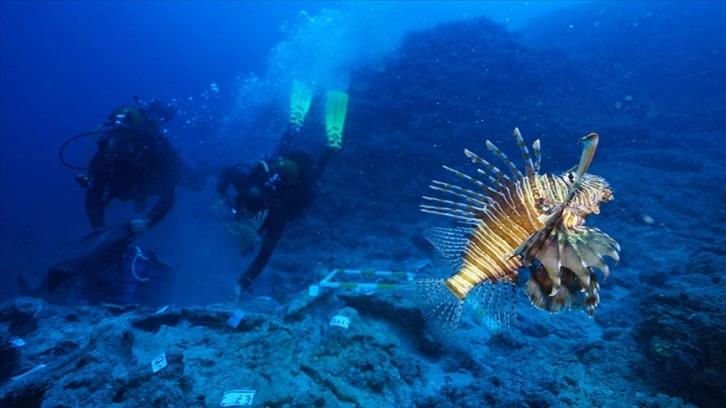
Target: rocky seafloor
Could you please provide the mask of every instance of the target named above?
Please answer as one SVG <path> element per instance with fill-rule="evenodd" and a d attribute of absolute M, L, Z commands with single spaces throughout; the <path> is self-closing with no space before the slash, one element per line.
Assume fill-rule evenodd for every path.
<path fill-rule="evenodd" d="M 726 399 L 726 297 L 723 289 L 726 266 L 726 168 L 718 110 L 724 105 L 698 95 L 721 100 L 724 94 L 706 92 L 718 66 L 691 59 L 687 33 L 681 32 L 682 43 L 675 42 L 638 60 L 638 49 L 630 49 L 612 73 L 604 55 L 587 55 L 588 37 L 578 36 L 579 47 L 556 51 L 528 48 L 524 41 L 483 19 L 412 34 L 383 72 L 358 74 L 352 84 L 345 150 L 331 164 L 318 191 L 318 200 L 303 219 L 291 224 L 265 274 L 275 281 L 271 296 L 244 296 L 242 301 L 200 306 L 186 305 L 159 310 L 136 305 L 56 306 L 37 299 L 21 298 L 0 305 L 0 407 L 220 407 L 228 391 L 254 391 L 252 406 L 269 407 L 685 407 L 721 407 Z M 319 296 L 310 296 L 307 288 L 327 276 L 329 266 L 413 270 L 421 277 L 443 277 L 447 273 L 421 236 L 426 227 L 447 225 L 440 217 L 424 216 L 417 209 L 431 179 L 441 175 L 440 164 L 464 166 L 464 147 L 484 154 L 487 137 L 512 153 L 511 129 L 518 125 L 526 139 L 542 138 L 544 171 L 564 171 L 576 163 L 577 138 L 591 131 L 601 132 L 601 144 L 590 171 L 609 180 L 616 200 L 601 206 L 602 213 L 587 220 L 620 241 L 622 260 L 601 283 L 601 302 L 593 319 L 578 310 L 554 315 L 532 308 L 520 289 L 517 293 L 517 319 L 501 327 L 467 309 L 454 339 L 445 345 L 433 338 L 407 290 L 362 292 L 322 288 Z M 214 280 L 184 265 L 178 274 L 201 292 Z M 690 90 L 678 98 L 655 98 L 669 83 L 683 83 L 686 79 Z M 597 14 L 599 24 L 624 25 L 631 17 L 605 12 Z M 642 27 L 664 15 L 657 10 L 648 16 L 647 7 L 637 15 Z M 227 322 L 238 309 L 246 313 L 236 328 Z M 350 319 L 348 328 L 330 324 L 338 315 Z M 155 372 L 153 364 L 163 355 L 166 366 Z M 609 38 L 593 37 L 591 41 L 607 45 Z M 185 260 L 204 257 L 189 250 Z M 640 73 L 634 82 L 624 72 Z M 709 102 L 689 112 L 700 101 Z"/>
<path fill-rule="evenodd" d="M 666 395 L 666 390 L 680 390 L 704 406 L 717 406 L 712 398 L 723 395 L 724 330 L 723 317 L 713 313 L 720 300 L 693 287 L 693 280 L 677 276 L 655 290 L 646 282 L 634 282 L 632 291 L 648 291 L 639 301 L 612 302 L 593 320 L 580 313 L 552 316 L 540 311 L 522 312 L 515 324 L 494 332 L 484 319 L 468 316 L 453 343 L 444 346 L 428 336 L 419 312 L 401 292 L 363 293 L 325 289 L 316 297 L 300 292 L 288 306 L 264 297 L 241 303 L 154 310 L 133 305 L 112 305 L 63 307 L 24 297 L 0 306 L 2 329 L 2 362 L 0 404 L 5 407 L 66 407 L 89 406 L 128 407 L 198 407 L 219 406 L 226 391 L 254 390 L 253 406 L 267 407 L 423 407 L 526 406 L 673 407 L 689 406 L 683 399 Z M 236 329 L 228 320 L 239 308 L 246 313 Z M 329 324 L 336 315 L 351 319 L 348 328 Z M 155 373 L 151 363 L 163 354 L 167 365 Z M 633 327 L 629 320 L 633 313 L 644 315 Z M 714 277 L 698 274 L 700 278 L 711 281 Z M 19 339 L 24 345 L 11 345 Z"/>

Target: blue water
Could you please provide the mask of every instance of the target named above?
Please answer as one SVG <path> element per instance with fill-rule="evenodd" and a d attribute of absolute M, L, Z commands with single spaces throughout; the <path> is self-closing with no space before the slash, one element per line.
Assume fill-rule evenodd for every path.
<path fill-rule="evenodd" d="M 578 163 L 578 138 L 594 131 L 602 135 L 591 171 L 608 179 L 616 197 L 586 222 L 610 234 L 622 245 L 621 260 L 601 284 L 601 303 L 593 320 L 576 311 L 553 316 L 532 307 L 519 289 L 518 318 L 504 334 L 465 311 L 461 346 L 450 353 L 419 348 L 410 353 L 425 362 L 430 383 L 414 379 L 409 392 L 397 393 L 398 406 L 719 406 L 726 384 L 724 290 L 726 214 L 725 200 L 726 82 L 726 6 L 716 2 L 76 2 L 0 1 L 0 301 L 18 298 L 17 274 L 39 283 L 50 263 L 89 231 L 81 189 L 72 179 L 80 172 L 66 168 L 58 160 L 58 147 L 72 136 L 95 129 L 119 105 L 158 98 L 178 106 L 179 115 L 166 126 L 167 137 L 189 164 L 202 160 L 220 167 L 240 162 L 253 163 L 272 153 L 286 122 L 293 79 L 312 85 L 313 103 L 301 144 L 314 150 L 323 143 L 323 92 L 337 88 L 351 94 L 342 151 L 331 163 L 317 186 L 315 205 L 289 227 L 252 296 L 269 296 L 285 306 L 336 267 L 415 271 L 434 279 L 451 273 L 421 237 L 428 227 L 453 225 L 417 209 L 432 180 L 445 177 L 441 165 L 465 168 L 464 147 L 486 155 L 485 140 L 491 139 L 519 164 L 511 129 L 518 126 L 528 143 L 541 139 L 544 172 L 560 173 Z M 211 209 L 215 177 L 199 192 L 179 190 L 173 211 L 137 243 L 177 270 L 176 306 L 204 305 L 232 300 L 234 283 L 250 258 L 241 258 Z M 130 203 L 113 202 L 108 217 L 121 222 L 135 217 Z M 83 164 L 87 145 L 80 140 L 67 148 L 66 159 Z"/>

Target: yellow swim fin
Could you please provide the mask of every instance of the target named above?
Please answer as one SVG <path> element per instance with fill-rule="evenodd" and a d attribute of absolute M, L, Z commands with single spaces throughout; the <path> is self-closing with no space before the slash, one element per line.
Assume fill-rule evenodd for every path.
<path fill-rule="evenodd" d="M 293 80 L 293 87 L 291 97 L 290 123 L 298 127 L 302 127 L 302 126 L 310 107 L 312 98 L 312 89 L 303 83 L 297 80 Z"/>
<path fill-rule="evenodd" d="M 339 150 L 342 146 L 342 135 L 346 118 L 347 108 L 349 98 L 348 94 L 342 91 L 327 91 L 326 116 L 326 133 L 328 140 L 328 146 Z"/>

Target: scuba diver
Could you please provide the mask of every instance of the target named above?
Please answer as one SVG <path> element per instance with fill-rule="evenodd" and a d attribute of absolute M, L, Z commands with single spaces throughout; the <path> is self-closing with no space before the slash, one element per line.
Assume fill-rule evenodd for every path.
<path fill-rule="evenodd" d="M 119 106 L 109 115 L 110 122 L 98 127 L 104 129 L 77 136 L 98 136 L 98 150 L 90 160 L 87 167 L 88 175 L 78 175 L 75 180 L 86 189 L 85 208 L 87 216 L 93 229 L 105 226 L 105 209 L 114 198 L 123 201 L 133 200 L 137 215 L 146 209 L 148 196 L 158 196 L 158 201 L 145 216 L 131 220 L 129 225 L 135 236 L 141 235 L 160 222 L 175 204 L 175 186 L 179 184 L 193 190 L 200 190 L 207 177 L 201 172 L 196 172 L 181 160 L 169 141 L 159 128 L 175 116 L 176 110 L 173 106 L 155 99 L 145 106 L 135 97 L 137 104 Z M 79 169 L 83 168 L 69 165 L 63 158 L 63 149 L 73 138 L 61 147 L 61 161 L 68 167 Z"/>
<path fill-rule="evenodd" d="M 158 127 L 149 113 L 139 108 L 127 105 L 116 108 L 110 116 L 114 128 L 98 142 L 98 150 L 89 163 L 90 168 L 85 198 L 85 209 L 93 230 L 105 225 L 104 214 L 106 206 L 115 198 L 123 201 L 134 200 L 137 215 L 145 209 L 148 195 L 158 195 L 158 201 L 147 214 L 145 218 L 138 218 L 130 221 L 130 228 L 135 236 L 141 235 L 164 218 L 174 205 L 176 184 L 181 180 L 180 160 L 168 140 L 159 131 Z"/>
<path fill-rule="evenodd" d="M 281 145 L 273 156 L 252 166 L 241 164 L 233 165 L 222 170 L 216 187 L 214 208 L 218 213 L 221 207 L 230 206 L 236 221 L 223 225 L 240 247 L 242 257 L 251 252 L 259 238 L 258 234 L 264 234 L 258 253 L 238 281 L 240 289 L 250 291 L 250 286 L 263 271 L 288 223 L 302 214 L 314 201 L 314 186 L 321 176 L 330 160 L 341 149 L 343 128 L 347 109 L 348 94 L 338 91 L 329 91 L 327 95 L 326 118 L 327 147 L 316 161 L 308 153 L 298 150 L 290 151 L 290 146 L 301 127 L 310 105 L 311 91 L 304 85 L 296 81 L 293 88 L 291 119 L 283 136 Z M 228 190 L 231 185 L 237 193 L 232 199 L 228 195 Z"/>
<path fill-rule="evenodd" d="M 76 177 L 76 181 L 85 189 L 85 211 L 93 229 L 74 246 L 54 261 L 37 289 L 32 289 L 22 276 L 18 277 L 21 293 L 64 301 L 68 290 L 60 290 L 61 287 L 71 290 L 70 299 L 95 302 L 138 303 L 152 304 L 165 301 L 171 296 L 175 273 L 173 268 L 158 261 L 153 252 L 130 246 L 135 239 L 159 223 L 174 206 L 176 185 L 200 191 L 207 175 L 192 170 L 180 158 L 160 128 L 175 116 L 176 108 L 155 99 L 144 105 L 135 97 L 136 105 L 121 105 L 112 112 L 107 123 L 98 126 L 94 131 L 81 134 L 68 139 L 60 148 L 59 157 L 64 166 L 88 172 Z M 137 214 L 144 212 L 148 196 L 159 196 L 154 206 L 143 216 L 124 222 L 106 226 L 105 209 L 113 199 L 134 201 Z M 64 152 L 69 143 L 82 138 L 88 138 L 87 156 L 95 138 L 99 150 L 87 161 L 87 166 L 73 166 L 64 159 Z"/>

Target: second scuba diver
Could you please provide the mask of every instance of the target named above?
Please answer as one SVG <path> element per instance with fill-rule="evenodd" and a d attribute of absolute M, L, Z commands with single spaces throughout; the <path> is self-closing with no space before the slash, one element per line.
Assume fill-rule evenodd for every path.
<path fill-rule="evenodd" d="M 326 129 L 329 143 L 316 162 L 308 153 L 298 150 L 290 151 L 290 145 L 301 126 L 310 104 L 310 90 L 297 81 L 293 90 L 293 102 L 291 120 L 283 137 L 282 143 L 276 154 L 252 167 L 239 164 L 226 168 L 221 172 L 216 189 L 216 210 L 225 205 L 232 207 L 236 222 L 224 224 L 228 231 L 238 242 L 243 257 L 252 249 L 257 233 L 264 234 L 259 251 L 251 263 L 238 280 L 239 287 L 247 291 L 266 266 L 289 221 L 299 217 L 314 201 L 314 186 L 321 176 L 330 160 L 340 149 L 348 99 L 348 95 L 338 91 L 328 91 L 326 115 Z M 237 193 L 233 198 L 228 198 L 227 191 L 231 185 Z"/>

